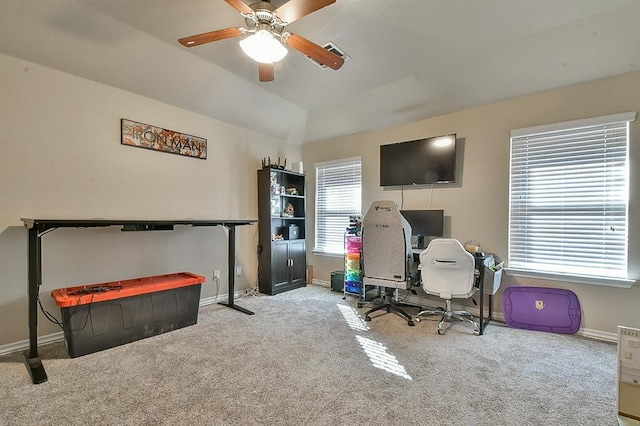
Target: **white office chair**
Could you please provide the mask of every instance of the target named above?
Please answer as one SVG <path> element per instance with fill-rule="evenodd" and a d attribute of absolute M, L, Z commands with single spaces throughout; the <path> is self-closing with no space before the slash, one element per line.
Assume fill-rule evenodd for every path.
<path fill-rule="evenodd" d="M 389 313 L 394 313 L 406 319 L 410 326 L 414 325 L 413 317 L 401 308 L 412 306 L 398 302 L 397 289 L 409 289 L 411 285 L 410 280 L 410 268 L 413 263 L 413 258 L 411 248 L 411 227 L 401 214 L 393 201 L 374 201 L 362 221 L 362 269 L 364 286 L 371 285 L 385 288 L 385 303 L 367 311 L 364 315 L 366 322 L 371 320 L 370 314 L 377 311 L 384 310 Z"/>
<path fill-rule="evenodd" d="M 473 255 L 466 251 L 458 240 L 441 238 L 432 240 L 424 251 L 420 255 L 421 282 L 423 290 L 428 294 L 435 295 L 445 300 L 446 309 L 424 310 L 417 314 L 414 321 L 418 322 L 423 315 L 442 315 L 438 328 L 438 334 L 445 335 L 444 323 L 456 319 L 465 322 L 474 326 L 475 333 L 479 335 L 479 326 L 468 311 L 451 311 L 451 300 L 455 298 L 469 298 L 474 294 L 476 287 L 475 259 Z"/>

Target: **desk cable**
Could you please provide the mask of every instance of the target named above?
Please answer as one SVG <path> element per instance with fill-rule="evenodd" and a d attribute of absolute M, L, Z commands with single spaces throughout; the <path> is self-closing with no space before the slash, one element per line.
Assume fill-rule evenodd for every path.
<path fill-rule="evenodd" d="M 51 313 L 45 309 L 41 301 L 40 295 L 38 293 L 37 297 L 37 301 L 41 311 L 46 319 L 60 327 L 64 331 L 66 326 L 68 325 L 71 319 L 76 313 L 81 302 L 81 298 L 78 298 L 78 302 L 73 306 L 73 310 L 69 315 L 66 322 L 59 320 Z M 84 329 L 88 323 L 88 318 L 90 317 L 91 309 L 93 302 L 95 294 L 91 294 L 91 299 L 88 304 L 89 305 L 86 317 L 83 325 L 77 330 L 68 330 L 71 331 L 79 331 Z"/>

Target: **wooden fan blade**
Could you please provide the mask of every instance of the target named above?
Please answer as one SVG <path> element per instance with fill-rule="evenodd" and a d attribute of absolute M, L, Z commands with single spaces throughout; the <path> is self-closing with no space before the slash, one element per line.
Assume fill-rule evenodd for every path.
<path fill-rule="evenodd" d="M 287 35 L 283 36 L 283 41 L 288 45 L 321 63 L 335 70 L 337 70 L 345 63 L 343 58 L 304 38 L 296 34 L 287 33 Z"/>
<path fill-rule="evenodd" d="M 253 11 L 248 5 L 241 0 L 224 0 L 235 9 L 241 13 L 252 13 Z"/>
<path fill-rule="evenodd" d="M 271 64 L 259 63 L 259 81 L 262 82 L 269 82 L 274 80 L 274 68 L 273 64 Z"/>
<path fill-rule="evenodd" d="M 225 39 L 235 37 L 241 36 L 244 34 L 240 27 L 233 27 L 200 34 L 187 37 L 179 39 L 179 43 L 186 47 L 192 47 L 207 43 Z"/>
<path fill-rule="evenodd" d="M 275 10 L 276 14 L 283 22 L 287 24 L 318 10 L 334 3 L 337 0 L 290 0 Z"/>

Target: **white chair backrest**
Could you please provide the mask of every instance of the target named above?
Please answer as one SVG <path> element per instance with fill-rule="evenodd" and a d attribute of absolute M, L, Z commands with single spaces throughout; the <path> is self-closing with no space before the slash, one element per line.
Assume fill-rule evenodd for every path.
<path fill-rule="evenodd" d="M 412 260 L 411 243 L 411 228 L 409 224 L 400 213 L 394 201 L 374 201 L 362 221 L 362 256 L 364 277 L 395 281 L 406 281 L 408 273 L 408 261 Z"/>
<path fill-rule="evenodd" d="M 431 241 L 428 246 L 420 255 L 421 280 L 423 290 L 429 294 L 433 294 L 445 299 L 470 297 L 475 291 L 474 284 L 475 260 L 472 254 L 466 251 L 459 241 L 453 239 L 439 238 Z"/>

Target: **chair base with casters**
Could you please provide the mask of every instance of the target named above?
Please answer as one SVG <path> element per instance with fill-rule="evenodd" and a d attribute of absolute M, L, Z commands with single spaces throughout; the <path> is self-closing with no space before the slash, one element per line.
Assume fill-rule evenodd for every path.
<path fill-rule="evenodd" d="M 475 334 L 479 335 L 480 331 L 480 327 L 474 319 L 472 314 L 466 311 L 453 311 L 451 308 L 451 300 L 445 300 L 446 304 L 446 309 L 439 308 L 434 310 L 424 310 L 419 312 L 414 319 L 415 323 L 420 321 L 420 316 L 427 315 L 440 315 L 442 316 L 438 325 L 438 334 L 444 335 L 451 326 L 451 323 L 453 319 L 473 325 Z M 445 322 L 450 322 L 449 326 L 445 330 L 444 326 Z"/>
<path fill-rule="evenodd" d="M 387 313 L 394 313 L 406 319 L 409 326 L 415 326 L 414 318 L 402 309 L 402 307 L 413 307 L 410 305 L 404 304 L 394 301 L 394 294 L 396 289 L 392 288 L 385 288 L 385 296 L 384 303 L 371 309 L 364 313 L 364 317 L 365 321 L 371 321 L 370 314 L 377 311 L 386 310 Z"/>

